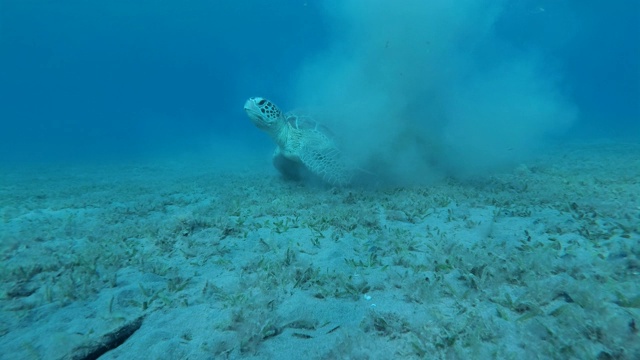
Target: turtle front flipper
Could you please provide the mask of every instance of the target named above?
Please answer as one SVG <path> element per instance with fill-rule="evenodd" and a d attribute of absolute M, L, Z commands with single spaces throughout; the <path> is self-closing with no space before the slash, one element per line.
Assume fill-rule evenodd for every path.
<path fill-rule="evenodd" d="M 301 180 L 308 176 L 309 170 L 301 163 L 297 161 L 292 160 L 284 155 L 279 146 L 274 152 L 272 160 L 274 166 L 282 175 L 285 179 L 297 181 Z"/>
<path fill-rule="evenodd" d="M 336 148 L 325 148 L 303 147 L 299 153 L 300 160 L 310 172 L 319 177 L 324 181 L 335 186 L 343 186 L 350 183 L 353 175 L 340 150 Z"/>

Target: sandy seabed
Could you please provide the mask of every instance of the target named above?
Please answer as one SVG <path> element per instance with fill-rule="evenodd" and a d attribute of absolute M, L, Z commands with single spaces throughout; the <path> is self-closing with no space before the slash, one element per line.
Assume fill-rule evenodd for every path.
<path fill-rule="evenodd" d="M 640 359 L 640 144 L 608 144 L 575 145 L 557 149 L 508 171 L 465 181 L 446 180 L 426 186 L 333 189 L 284 181 L 266 163 L 224 173 L 206 163 L 195 161 L 120 165 L 2 169 L 0 180 L 0 359 L 468 359 Z"/>

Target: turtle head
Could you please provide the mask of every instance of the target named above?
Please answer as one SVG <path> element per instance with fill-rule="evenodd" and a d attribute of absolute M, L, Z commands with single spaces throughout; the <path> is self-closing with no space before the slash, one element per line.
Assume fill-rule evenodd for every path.
<path fill-rule="evenodd" d="M 276 132 L 280 127 L 284 125 L 284 118 L 280 109 L 270 101 L 260 97 L 252 97 L 245 102 L 244 109 L 251 121 L 259 128 L 268 132 Z"/>

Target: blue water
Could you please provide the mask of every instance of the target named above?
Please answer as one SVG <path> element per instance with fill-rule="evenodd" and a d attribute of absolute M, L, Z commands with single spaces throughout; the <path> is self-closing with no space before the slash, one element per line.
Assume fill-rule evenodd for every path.
<path fill-rule="evenodd" d="M 273 358 L 276 353 L 283 358 L 638 358 L 640 203 L 640 0 L 543 0 L 0 0 L 0 321 L 0 359 L 91 357 L 113 348 L 104 358 Z M 251 123 L 242 109 L 247 97 L 267 97 L 283 109 L 308 108 L 336 134 L 356 180 L 349 187 L 297 186 L 281 179 L 269 163 L 275 142 Z M 234 169 L 255 171 L 227 176 Z"/>
<path fill-rule="evenodd" d="M 332 65 L 345 70 L 345 58 L 369 55 L 348 52 L 370 48 L 359 43 L 389 35 L 407 73 L 412 74 L 419 64 L 404 61 L 420 43 L 412 44 L 412 33 L 427 34 L 434 44 L 458 30 L 447 17 L 454 13 L 450 8 L 442 10 L 443 27 L 425 25 L 418 17 L 404 20 L 405 12 L 387 12 L 386 1 L 243 0 L 143 1 L 64 1 L 0 0 L 0 157 L 2 162 L 59 161 L 118 159 L 206 147 L 209 140 L 220 136 L 256 146 L 261 152 L 272 143 L 248 122 L 241 106 L 249 96 L 267 96 L 290 108 L 315 90 L 304 77 L 310 64 L 325 71 L 335 84 L 319 86 L 318 93 L 340 85 L 340 76 L 348 76 L 348 70 L 336 75 Z M 620 137 L 637 140 L 640 135 L 640 7 L 639 1 L 569 1 L 486 1 L 493 9 L 482 9 L 469 0 L 458 3 L 456 11 L 465 14 L 462 31 L 451 39 L 455 44 L 436 62 L 438 67 L 465 58 L 480 73 L 506 57 L 536 58 L 536 74 L 551 74 L 554 97 L 575 111 L 574 119 L 558 133 L 567 138 L 590 137 Z M 447 2 L 407 1 L 408 14 L 430 14 L 446 7 Z M 474 46 L 463 42 L 482 30 L 492 34 Z M 454 74 L 456 81 L 463 81 L 470 71 Z M 412 95 L 422 90 L 414 84 L 407 88 Z M 375 53 L 365 63 L 376 63 Z M 408 24 L 407 31 L 395 31 Z M 376 12 L 388 13 L 388 19 Z M 485 10 L 496 13 L 487 17 Z"/>

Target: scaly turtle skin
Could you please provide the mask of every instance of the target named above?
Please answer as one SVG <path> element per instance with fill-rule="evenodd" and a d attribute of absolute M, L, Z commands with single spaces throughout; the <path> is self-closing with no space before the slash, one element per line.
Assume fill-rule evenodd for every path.
<path fill-rule="evenodd" d="M 244 109 L 251 120 L 258 128 L 268 133 L 277 144 L 273 157 L 274 166 L 286 177 L 297 179 L 304 177 L 304 172 L 309 172 L 326 182 L 333 185 L 339 186 L 348 184 L 351 180 L 352 174 L 351 170 L 346 164 L 342 153 L 338 148 L 329 130 L 308 116 L 291 112 L 284 114 L 275 104 L 261 97 L 254 97 L 246 101 Z"/>

